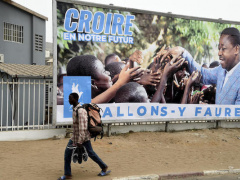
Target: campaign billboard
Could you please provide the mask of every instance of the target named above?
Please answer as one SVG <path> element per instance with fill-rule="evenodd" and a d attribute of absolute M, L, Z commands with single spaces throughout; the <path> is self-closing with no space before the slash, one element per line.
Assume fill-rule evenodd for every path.
<path fill-rule="evenodd" d="M 218 119 L 240 119 L 240 93 L 240 73 L 239 56 L 240 36 L 238 31 L 240 27 L 237 23 L 189 17 L 183 17 L 175 15 L 143 11 L 71 1 L 56 1 L 56 40 L 55 44 L 57 51 L 56 65 L 57 71 L 57 102 L 57 123 L 71 123 L 71 108 L 68 102 L 69 93 L 76 92 L 80 95 L 80 104 L 92 102 L 97 104 L 103 109 L 102 118 L 104 122 L 164 121 Z M 234 41 L 227 37 L 239 38 Z"/>

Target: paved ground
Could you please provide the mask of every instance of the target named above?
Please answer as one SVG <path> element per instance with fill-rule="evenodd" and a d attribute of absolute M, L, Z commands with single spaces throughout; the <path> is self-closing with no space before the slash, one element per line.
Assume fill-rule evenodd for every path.
<path fill-rule="evenodd" d="M 96 176 L 101 170 L 94 162 L 90 160 L 81 164 L 72 164 L 73 179 L 84 180 L 96 180 L 94 179 L 108 180 L 117 177 L 123 177 L 136 175 L 177 173 L 192 172 L 201 172 L 205 170 L 219 170 L 231 168 L 240 169 L 240 129 L 208 129 L 204 130 L 195 130 L 180 132 L 149 132 L 129 133 L 117 136 L 105 137 L 92 143 L 94 149 L 98 154 L 109 166 L 112 172 L 109 176 L 103 177 Z M 0 179 L 7 180 L 28 180 L 57 179 L 58 176 L 63 175 L 63 160 L 64 152 L 68 139 L 53 140 L 51 139 L 38 141 L 4 142 L 0 142 Z M 199 179 L 203 177 L 196 177 Z"/>

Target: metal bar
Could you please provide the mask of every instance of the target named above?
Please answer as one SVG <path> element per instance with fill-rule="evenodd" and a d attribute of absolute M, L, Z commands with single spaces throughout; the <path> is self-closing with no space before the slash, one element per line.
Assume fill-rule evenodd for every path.
<path fill-rule="evenodd" d="M 40 125 L 41 130 L 42 129 L 47 128 L 47 125 L 43 126 L 44 125 Z M 33 125 L 29 125 L 30 129 L 30 131 L 33 127 Z M 50 123 L 50 129 L 53 129 L 53 127 Z M 64 128 L 65 129 L 67 125 L 63 125 L 65 126 L 61 128 Z M 5 125 L 3 128 L 3 129 L 7 129 Z M 18 127 L 16 126 L 12 126 L 16 129 Z M 24 126 L 26 128 L 29 126 L 26 126 L 28 125 Z M 35 127 L 36 127 L 36 126 L 35 125 Z M 36 130 L 36 129 L 35 128 L 35 130 Z"/>
<path fill-rule="evenodd" d="M 17 83 L 7 82 L 9 83 L 5 82 L 2 82 L 2 84 L 15 84 Z M 18 84 L 25 84 L 23 82 L 19 82 Z M 39 84 L 43 84 L 45 83 L 41 83 Z M 40 83 L 35 83 L 38 84 Z M 33 83 L 32 82 L 32 84 L 33 84 Z"/>
<path fill-rule="evenodd" d="M 34 85 L 33 90 L 33 128 L 34 130 L 35 118 L 35 79 L 33 85 Z"/>
<path fill-rule="evenodd" d="M 3 86 L 4 88 L 3 83 L 3 76 L 2 78 L 1 76 L 2 80 L 1 83 L 2 81 L 1 88 L 2 86 L 1 95 L 1 132 L 2 130 L 2 126 L 3 112 Z"/>
<path fill-rule="evenodd" d="M 50 107 L 49 109 L 50 105 L 50 81 L 48 81 L 48 130 L 50 127 L 50 120 L 49 122 L 50 118 L 49 119 L 50 116 Z"/>
<path fill-rule="evenodd" d="M 24 120 L 25 116 L 24 118 L 25 112 L 25 92 L 26 94 L 25 88 L 26 84 L 25 83 L 25 78 L 24 80 L 23 93 L 23 121 L 22 119 L 23 123 L 23 131 L 24 129 L 24 124 L 25 126 L 24 122 L 25 118 Z"/>
<path fill-rule="evenodd" d="M 38 106 L 38 130 L 40 127 L 40 108 L 41 110 L 40 105 L 40 99 L 41 101 L 40 96 L 40 79 L 38 85 L 39 83 L 39 89 L 38 94 L 39 92 Z M 43 98 L 43 100 L 44 100 L 44 99 Z"/>
<path fill-rule="evenodd" d="M 12 106 L 11 105 L 12 109 L 12 132 L 13 130 L 13 126 L 15 125 L 14 122 L 14 108 L 15 110 L 14 105 L 15 105 L 14 102 L 14 93 L 15 95 L 14 90 L 14 78 L 13 80 L 13 87 L 12 91 L 13 95 L 12 96 L 12 104 L 11 102 Z"/>
<path fill-rule="evenodd" d="M 165 132 L 168 132 L 169 130 L 169 122 L 165 122 Z"/>
<path fill-rule="evenodd" d="M 81 1 L 77 0 L 70 0 L 72 1 L 66 0 L 55 0 L 58 2 L 62 2 L 78 4 L 85 6 L 93 6 L 99 8 L 105 8 L 112 9 L 120 11 L 127 11 L 133 13 L 140 13 L 157 15 L 174 18 L 181 18 L 185 19 L 203 21 L 207 21 L 219 23 L 237 24 L 238 26 L 240 23 L 239 21 L 222 20 L 221 18 L 216 19 L 203 17 L 190 16 L 177 14 L 168 13 L 164 13 L 155 11 L 138 9 L 130 8 L 125 7 L 108 5 L 96 3 L 90 2 Z M 51 12 L 55 12 L 57 10 L 53 8 L 53 11 Z"/>
<path fill-rule="evenodd" d="M 57 122 L 56 123 L 57 115 L 57 73 L 57 54 L 57 36 L 54 35 L 53 38 L 53 79 L 53 93 L 52 91 L 53 96 L 53 100 L 52 115 L 52 125 L 56 126 Z M 57 19 L 57 4 L 56 0 L 53 0 L 52 3 L 52 17 L 53 19 Z M 53 34 L 57 34 L 57 21 L 53 21 Z"/>
<path fill-rule="evenodd" d="M 44 80 L 43 93 L 43 127 L 45 124 L 45 100 L 46 86 L 46 80 Z"/>
<path fill-rule="evenodd" d="M 111 135 L 111 129 L 112 125 L 113 124 L 109 123 L 107 129 L 107 136 L 110 137 Z"/>
<path fill-rule="evenodd" d="M 220 128 L 219 127 L 220 121 L 218 119 L 216 122 L 216 129 Z"/>
<path fill-rule="evenodd" d="M 30 117 L 30 78 L 28 82 L 29 87 L 28 91 L 29 89 L 28 94 L 28 129 L 29 131 Z"/>
<path fill-rule="evenodd" d="M 6 120 L 6 126 L 8 132 L 8 101 L 9 103 L 8 96 L 8 88 L 9 90 L 8 86 L 8 82 L 7 85 L 7 108 L 6 115 L 7 113 Z M 8 81 L 8 76 L 7 78 L 7 83 Z"/>
<path fill-rule="evenodd" d="M 20 85 L 18 83 L 18 102 L 17 100 L 18 104 L 18 116 L 17 120 L 18 120 L 17 126 L 17 130 L 19 130 L 19 121 L 20 123 L 19 114 L 19 106 L 20 102 L 19 98 L 20 90 Z M 18 81 L 19 83 L 19 80 Z"/>

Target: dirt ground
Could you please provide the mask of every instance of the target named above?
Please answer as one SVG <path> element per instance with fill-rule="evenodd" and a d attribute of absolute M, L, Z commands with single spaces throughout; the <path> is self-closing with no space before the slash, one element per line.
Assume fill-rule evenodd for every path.
<path fill-rule="evenodd" d="M 213 170 L 228 169 L 230 165 L 235 169 L 240 169 L 240 129 L 208 129 L 204 130 L 195 130 L 179 132 L 147 132 L 131 133 L 108 137 L 105 137 L 101 140 L 92 141 L 93 148 L 102 159 L 109 167 L 112 171 L 110 175 L 103 177 L 96 176 L 100 172 L 100 168 L 91 159 L 81 164 L 72 164 L 73 179 L 89 180 L 102 179 L 100 180 L 110 179 L 114 177 L 122 177 L 136 175 L 177 173 L 190 172 L 208 170 Z M 64 174 L 63 167 L 64 160 L 63 157 L 68 138 L 55 140 L 52 139 L 35 141 L 9 142 L 0 142 L 0 179 L 3 180 L 53 180 Z"/>

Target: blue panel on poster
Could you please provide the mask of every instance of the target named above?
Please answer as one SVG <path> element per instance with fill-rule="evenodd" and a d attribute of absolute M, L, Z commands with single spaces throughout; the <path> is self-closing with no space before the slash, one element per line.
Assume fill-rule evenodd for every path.
<path fill-rule="evenodd" d="M 69 104 L 69 95 L 74 92 L 78 93 L 79 97 L 79 102 L 80 104 L 89 103 L 91 102 L 91 77 L 89 76 L 64 76 L 63 79 L 63 84 L 64 102 L 64 112 L 63 116 L 64 118 L 68 118 L 72 117 L 72 105 Z"/>

